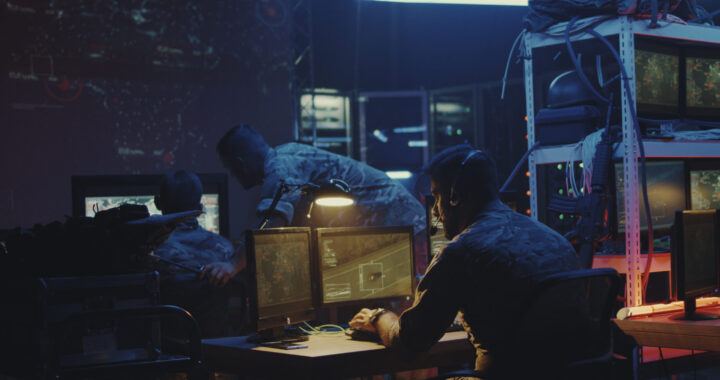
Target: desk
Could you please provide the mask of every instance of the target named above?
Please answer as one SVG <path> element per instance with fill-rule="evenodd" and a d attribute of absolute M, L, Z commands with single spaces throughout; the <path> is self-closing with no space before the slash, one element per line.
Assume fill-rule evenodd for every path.
<path fill-rule="evenodd" d="M 246 342 L 246 337 L 233 337 L 202 340 L 203 350 L 208 369 L 215 372 L 241 374 L 266 378 L 275 378 L 310 379 L 356 377 L 415 369 L 454 365 L 469 362 L 474 363 L 476 349 L 470 344 L 464 331 L 446 333 L 428 352 L 411 362 L 406 362 L 398 359 L 381 344 L 372 342 L 354 341 L 343 335 L 311 335 L 306 349 L 285 350 L 258 346 Z"/>
<path fill-rule="evenodd" d="M 628 336 L 639 346 L 665 347 L 672 348 L 691 349 L 707 351 L 720 351 L 720 320 L 692 321 L 670 319 L 670 316 L 683 312 L 681 311 L 647 316 L 633 317 L 623 320 L 614 320 L 614 322 L 624 334 Z M 720 315 L 720 306 L 698 309 L 698 312 L 702 312 Z"/>

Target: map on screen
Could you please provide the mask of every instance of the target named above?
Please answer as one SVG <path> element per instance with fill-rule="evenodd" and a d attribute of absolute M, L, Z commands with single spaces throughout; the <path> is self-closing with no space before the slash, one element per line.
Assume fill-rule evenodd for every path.
<path fill-rule="evenodd" d="M 273 306 L 299 303 L 312 304 L 312 289 L 309 244 L 309 234 L 295 233 L 278 233 L 257 234 L 253 235 L 254 245 L 253 250 L 256 276 L 258 305 L 261 309 Z"/>
<path fill-rule="evenodd" d="M 412 232 L 385 232 L 378 230 L 371 232 L 360 229 L 353 231 L 347 229 L 335 231 L 331 229 L 318 229 L 318 251 L 321 271 L 323 303 L 354 301 L 366 299 L 409 296 L 413 294 L 413 285 Z"/>

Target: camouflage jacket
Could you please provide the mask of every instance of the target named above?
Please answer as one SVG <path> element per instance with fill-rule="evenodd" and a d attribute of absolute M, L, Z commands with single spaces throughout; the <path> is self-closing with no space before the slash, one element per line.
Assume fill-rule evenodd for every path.
<path fill-rule="evenodd" d="M 324 226 L 328 227 L 373 226 L 389 226 L 412 225 L 416 234 L 425 229 L 425 210 L 421 203 L 399 183 L 391 179 L 381 171 L 350 158 L 298 143 L 287 143 L 270 150 L 265 161 L 265 173 L 260 202 L 256 210 L 259 216 L 269 209 L 274 195 L 281 184 L 302 185 L 310 183 L 319 185 L 333 179 L 341 179 L 349 184 L 356 201 L 356 206 L 345 208 L 333 208 L 313 207 L 311 221 L 306 217 L 310 203 L 307 195 L 296 192 L 284 194 L 277 205 L 276 210 L 291 226 Z"/>
<path fill-rule="evenodd" d="M 198 269 L 207 264 L 220 261 L 229 261 L 233 254 L 234 250 L 232 243 L 224 237 L 204 229 L 198 222 L 196 218 L 191 218 L 182 222 L 173 232 L 163 245 L 154 251 L 155 255 L 174 262 Z M 186 270 L 177 266 L 165 264 L 161 262 L 159 266 L 164 272 L 175 273 L 180 273 L 187 272 Z"/>
<path fill-rule="evenodd" d="M 505 345 L 510 344 L 513 326 L 511 316 L 520 314 L 532 286 L 531 281 L 539 275 L 578 269 L 579 265 L 575 251 L 566 239 L 548 227 L 526 216 L 514 212 L 500 202 L 494 201 L 478 214 L 474 223 L 453 239 L 432 261 L 418 287 L 413 306 L 403 313 L 392 331 L 392 346 L 405 356 L 414 356 L 430 348 L 443 334 L 458 313 L 477 351 L 476 367 L 484 369 L 483 360 L 505 351 Z"/>

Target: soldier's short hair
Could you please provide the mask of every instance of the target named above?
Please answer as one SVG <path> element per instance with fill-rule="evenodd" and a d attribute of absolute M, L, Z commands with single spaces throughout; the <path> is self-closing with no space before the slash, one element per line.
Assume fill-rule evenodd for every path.
<path fill-rule="evenodd" d="M 163 212 L 168 213 L 195 210 L 201 208 L 201 200 L 203 189 L 201 181 L 194 173 L 183 170 L 179 170 L 167 174 L 162 179 L 160 185 L 160 190 L 158 196 L 162 198 Z"/>
<path fill-rule="evenodd" d="M 456 193 L 463 194 L 477 195 L 483 200 L 499 199 L 497 173 L 495 162 L 487 152 L 478 150 L 467 144 L 462 144 L 445 149 L 435 155 L 424 171 L 428 175 L 445 190 L 449 192 L 454 183 Z"/>
<path fill-rule="evenodd" d="M 267 143 L 264 139 L 252 126 L 245 124 L 240 124 L 231 128 L 219 141 L 216 148 L 218 154 L 222 157 L 228 158 L 236 156 L 241 156 L 249 160 L 259 159 L 263 159 L 266 152 L 269 147 Z"/>

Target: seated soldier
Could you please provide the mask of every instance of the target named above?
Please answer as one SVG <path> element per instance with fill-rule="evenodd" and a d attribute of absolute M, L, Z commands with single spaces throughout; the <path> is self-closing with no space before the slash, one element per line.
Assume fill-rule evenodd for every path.
<path fill-rule="evenodd" d="M 431 178 L 431 192 L 436 201 L 432 213 L 441 219 L 447 239 L 453 239 L 432 261 L 418 287 L 413 306 L 398 316 L 382 309 L 362 309 L 349 323 L 354 327 L 377 332 L 384 344 L 405 357 L 412 358 L 427 350 L 440 339 L 459 311 L 465 329 L 468 333 L 477 353 L 475 368 L 484 372 L 492 378 L 526 378 L 516 371 L 526 369 L 537 370 L 517 354 L 512 337 L 515 326 L 513 316 L 522 315 L 523 300 L 527 299 L 536 278 L 541 275 L 578 269 L 578 261 L 575 252 L 566 239 L 546 226 L 505 206 L 499 199 L 495 164 L 488 155 L 467 145 L 460 145 L 443 151 L 434 157 L 427 170 Z"/>
<path fill-rule="evenodd" d="M 227 334 L 227 311 L 228 295 L 226 290 L 221 289 L 227 282 L 211 276 L 207 281 L 200 281 L 198 273 L 202 274 L 203 268 L 211 264 L 228 263 L 232 258 L 234 250 L 231 242 L 222 236 L 206 230 L 199 224 L 197 218 L 193 217 L 185 220 L 177 227 L 164 244 L 154 251 L 154 255 L 164 259 L 158 267 L 163 275 L 163 286 L 161 293 L 163 303 L 174 304 L 185 308 L 198 320 L 203 336 L 222 336 Z M 201 198 L 203 190 L 201 182 L 195 174 L 182 170 L 168 173 L 162 180 L 160 190 L 155 199 L 156 206 L 165 214 L 202 209 Z"/>

